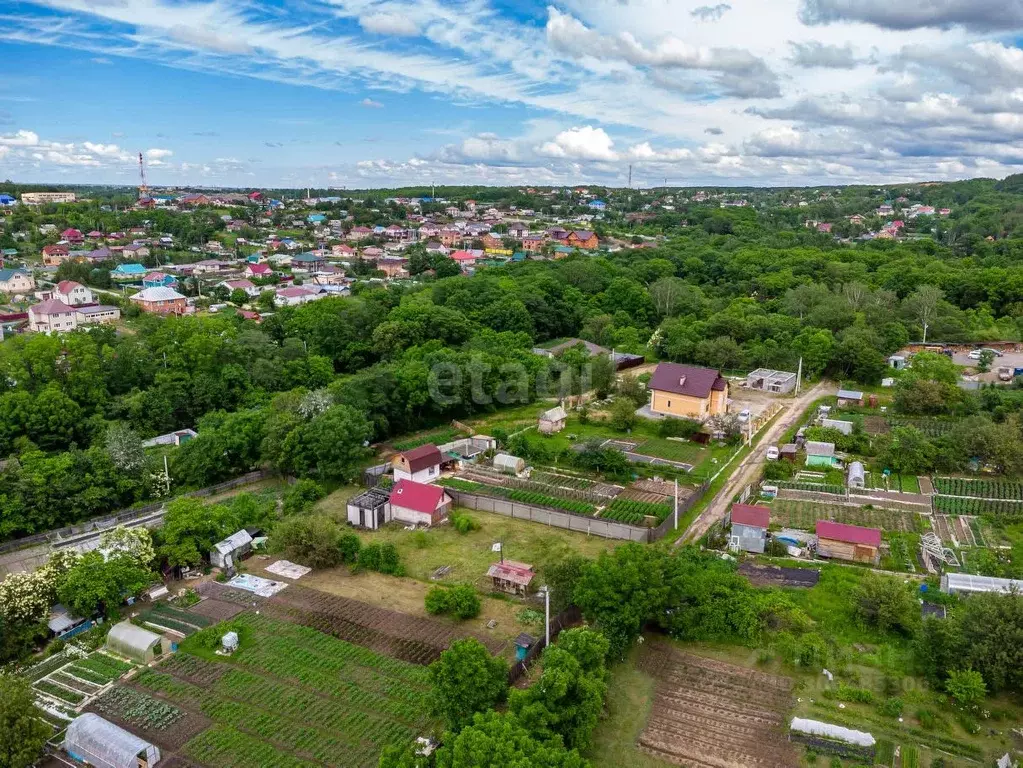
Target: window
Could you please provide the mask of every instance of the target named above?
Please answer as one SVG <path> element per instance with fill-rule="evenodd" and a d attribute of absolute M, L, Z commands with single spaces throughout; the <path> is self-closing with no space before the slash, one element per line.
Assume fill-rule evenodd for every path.
<path fill-rule="evenodd" d="M 667 407 L 671 408 L 671 402 L 669 399 L 667 402 Z"/>

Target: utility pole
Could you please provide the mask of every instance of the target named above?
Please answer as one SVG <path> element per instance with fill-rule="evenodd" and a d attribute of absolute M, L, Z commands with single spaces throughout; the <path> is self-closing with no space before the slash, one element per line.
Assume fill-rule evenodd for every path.
<path fill-rule="evenodd" d="M 632 164 L 629 164 L 628 181 L 628 187 L 631 191 L 632 185 Z"/>
<path fill-rule="evenodd" d="M 678 482 L 677 477 L 674 481 L 674 529 L 677 530 L 679 525 L 678 514 L 679 513 L 678 506 Z"/>
<path fill-rule="evenodd" d="M 550 645 L 550 620 L 549 611 L 550 605 L 549 601 L 550 595 L 550 589 L 548 585 L 545 585 L 541 588 L 544 594 L 545 604 L 545 648 Z"/>
<path fill-rule="evenodd" d="M 795 391 L 795 395 L 798 396 L 800 391 L 801 383 L 801 375 L 803 359 L 804 358 L 800 357 L 797 372 L 797 378 Z"/>

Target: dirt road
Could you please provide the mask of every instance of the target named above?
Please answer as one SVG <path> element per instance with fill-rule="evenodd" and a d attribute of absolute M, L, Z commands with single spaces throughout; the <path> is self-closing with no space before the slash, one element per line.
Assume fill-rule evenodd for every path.
<path fill-rule="evenodd" d="M 838 391 L 837 387 L 830 382 L 824 381 L 805 391 L 796 398 L 785 405 L 785 409 L 774 423 L 770 425 L 762 435 L 756 448 L 732 471 L 732 475 L 703 511 L 693 522 L 682 536 L 675 542 L 675 546 L 698 539 L 716 522 L 723 519 L 729 508 L 732 498 L 758 477 L 768 447 L 775 444 L 779 437 L 800 418 L 808 406 L 817 399 Z"/>

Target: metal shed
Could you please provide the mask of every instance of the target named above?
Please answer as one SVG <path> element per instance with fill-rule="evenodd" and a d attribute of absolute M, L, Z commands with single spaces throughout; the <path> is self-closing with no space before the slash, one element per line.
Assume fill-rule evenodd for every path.
<path fill-rule="evenodd" d="M 506 454 L 498 454 L 494 457 L 493 464 L 494 469 L 498 470 L 504 473 L 517 475 L 525 470 L 526 465 L 524 459 Z"/>
<path fill-rule="evenodd" d="M 864 488 L 865 484 L 865 470 L 863 464 L 857 460 L 850 463 L 847 475 L 847 485 L 851 488 Z"/>
<path fill-rule="evenodd" d="M 151 768 L 161 760 L 159 748 L 93 713 L 85 713 L 73 720 L 68 726 L 63 747 L 68 754 L 79 761 L 100 768 Z"/>
<path fill-rule="evenodd" d="M 252 543 L 252 537 L 243 529 L 233 534 L 222 541 L 215 544 L 210 553 L 210 560 L 212 565 L 217 567 L 226 568 L 234 566 L 239 559 L 250 551 Z"/>
<path fill-rule="evenodd" d="M 161 645 L 163 638 L 159 635 L 137 626 L 128 621 L 124 621 L 112 626 L 106 640 L 106 647 L 115 653 L 144 665 L 163 652 Z"/>

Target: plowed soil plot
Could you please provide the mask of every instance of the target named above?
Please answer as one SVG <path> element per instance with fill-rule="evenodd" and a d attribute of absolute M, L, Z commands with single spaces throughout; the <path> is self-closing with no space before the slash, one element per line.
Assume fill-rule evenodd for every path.
<path fill-rule="evenodd" d="M 813 569 L 791 568 L 769 565 L 759 565 L 747 562 L 743 562 L 738 569 L 740 573 L 748 578 L 753 585 L 760 586 L 795 587 L 811 588 L 817 584 L 820 578 L 820 571 Z"/>
<path fill-rule="evenodd" d="M 244 608 L 233 603 L 220 600 L 214 598 L 210 598 L 202 601 L 189 608 L 189 611 L 198 615 L 206 617 L 218 622 L 231 618 L 241 612 Z"/>
<path fill-rule="evenodd" d="M 285 590 L 261 604 L 260 609 L 265 615 L 309 627 L 341 639 L 407 662 L 426 665 L 432 663 L 453 641 L 469 635 L 444 623 L 388 610 L 357 601 L 292 584 Z M 500 653 L 505 643 L 491 638 L 479 637 L 492 653 Z"/>
<path fill-rule="evenodd" d="M 659 759 L 689 768 L 790 768 L 799 764 L 799 757 L 785 734 L 785 719 L 791 703 L 791 679 L 684 653 L 665 641 L 655 640 L 644 649 L 639 666 L 657 679 L 654 702 L 647 723 L 638 740 L 638 747 Z"/>

